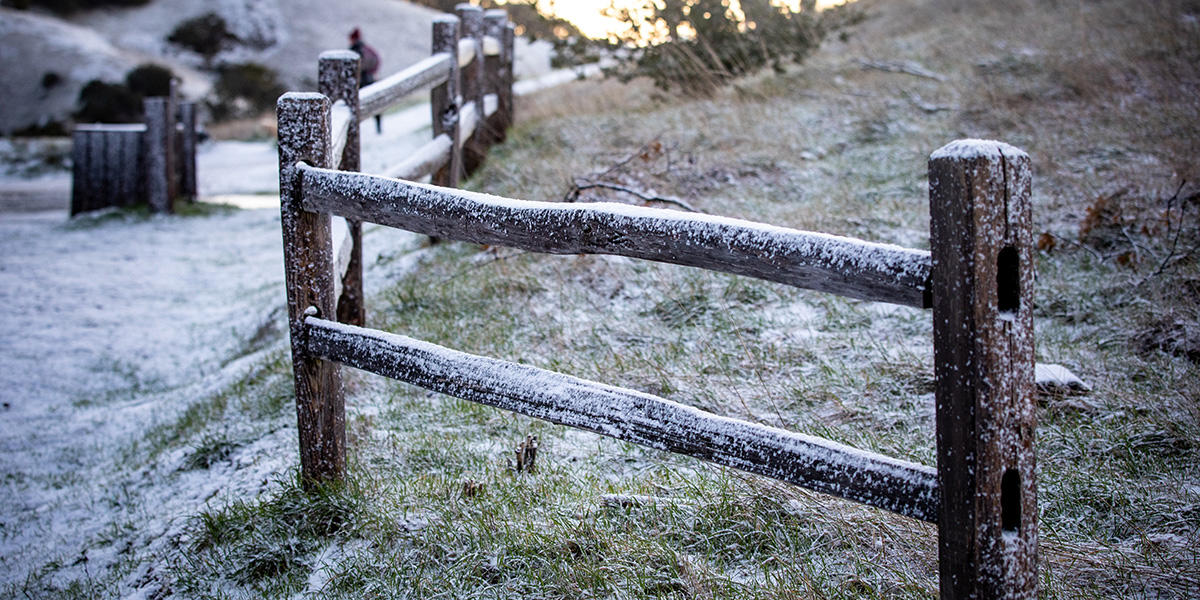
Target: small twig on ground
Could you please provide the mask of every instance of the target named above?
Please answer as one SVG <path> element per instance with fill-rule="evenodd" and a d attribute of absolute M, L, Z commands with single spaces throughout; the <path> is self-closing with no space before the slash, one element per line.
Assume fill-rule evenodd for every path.
<path fill-rule="evenodd" d="M 855 59 L 855 62 L 860 65 L 865 69 L 873 69 L 895 73 L 901 73 L 934 80 L 941 82 L 946 81 L 946 77 L 938 73 L 931 71 L 916 63 L 911 61 L 877 61 L 861 59 Z"/>
<path fill-rule="evenodd" d="M 1184 229 L 1184 217 L 1188 203 L 1184 202 L 1180 204 L 1180 219 L 1169 250 L 1159 263 L 1158 267 L 1135 284 L 1135 289 L 1141 286 L 1148 280 L 1163 273 L 1176 256 L 1179 240 Z M 1175 193 L 1168 199 L 1166 212 L 1167 218 L 1167 234 L 1171 235 L 1171 215 L 1174 204 L 1188 180 L 1184 179 L 1179 185 Z M 1190 255 L 1191 251 L 1184 254 L 1181 258 Z"/>
<path fill-rule="evenodd" d="M 624 193 L 634 196 L 646 202 L 655 202 L 673 205 L 689 212 L 703 213 L 683 200 L 675 197 L 661 196 L 655 195 L 619 184 L 603 182 L 590 182 L 577 180 L 564 197 L 564 202 L 574 202 L 582 191 L 590 189 L 607 189 Z"/>

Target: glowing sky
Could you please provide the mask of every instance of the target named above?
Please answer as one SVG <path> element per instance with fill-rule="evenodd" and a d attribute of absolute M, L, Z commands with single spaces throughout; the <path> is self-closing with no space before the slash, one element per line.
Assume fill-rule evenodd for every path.
<path fill-rule="evenodd" d="M 616 20 L 603 16 L 602 11 L 612 5 L 621 6 L 634 6 L 642 4 L 642 0 L 539 0 L 539 6 L 545 13 L 553 13 L 573 23 L 588 37 L 603 38 L 611 31 L 623 29 Z M 818 0 L 817 5 L 818 9 L 839 5 L 849 0 Z M 779 4 L 789 5 L 794 11 L 799 9 L 800 0 L 780 0 Z"/>

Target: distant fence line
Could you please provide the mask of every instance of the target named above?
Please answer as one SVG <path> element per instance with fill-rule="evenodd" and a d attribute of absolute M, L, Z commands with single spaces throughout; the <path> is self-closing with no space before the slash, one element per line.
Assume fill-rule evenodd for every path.
<path fill-rule="evenodd" d="M 322 78 L 322 94 L 288 93 L 278 103 L 281 201 L 290 329 L 303 480 L 309 485 L 345 477 L 345 417 L 340 365 L 348 365 L 450 395 L 759 474 L 937 524 L 941 598 L 1034 598 L 1037 587 L 1032 305 L 1032 249 L 1029 157 L 1005 143 L 961 139 L 933 152 L 929 159 L 931 252 L 726 218 L 609 204 L 561 204 L 508 199 L 454 189 L 457 153 L 474 115 L 511 115 L 511 101 L 496 93 L 496 114 L 489 110 L 487 77 L 477 74 L 489 42 L 479 39 L 480 9 L 459 6 L 463 37 L 455 36 L 458 19 L 444 18 L 434 22 L 434 56 L 405 72 L 438 83 L 433 93 L 434 140 L 384 176 L 355 173 L 346 162 L 366 100 L 384 92 L 364 88 L 356 107 Z M 353 224 L 369 221 L 432 236 L 559 254 L 613 254 L 729 272 L 850 297 L 932 309 L 935 358 L 937 467 L 933 468 L 782 429 L 719 416 L 655 396 L 500 360 L 474 355 L 362 326 L 361 290 L 354 312 L 342 311 L 351 277 L 341 275 L 331 239 L 331 215 L 345 216 Z M 408 181 L 433 173 L 434 185 Z M 488 24 L 504 13 L 488 10 Z M 455 73 L 460 66 L 465 75 L 460 88 Z M 325 54 L 323 65 L 343 58 Z"/>
<path fill-rule="evenodd" d="M 180 197 L 194 198 L 197 193 L 196 168 L 196 103 L 177 100 L 173 81 L 168 96 L 147 98 L 143 101 L 145 122 L 138 124 L 81 124 L 74 127 L 72 155 L 73 169 L 71 215 L 111 207 L 146 203 L 152 212 L 172 213 L 174 200 Z"/>

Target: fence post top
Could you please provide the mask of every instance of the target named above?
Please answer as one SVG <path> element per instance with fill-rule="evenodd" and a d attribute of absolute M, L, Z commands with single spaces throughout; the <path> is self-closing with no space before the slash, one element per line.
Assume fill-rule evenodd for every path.
<path fill-rule="evenodd" d="M 356 61 L 360 60 L 359 54 L 351 50 L 345 49 L 339 49 L 335 50 L 329 50 L 322 52 L 319 56 L 319 61 Z"/>
<path fill-rule="evenodd" d="M 319 103 L 330 104 L 328 97 L 318 92 L 294 92 L 287 92 L 280 96 L 277 102 L 277 107 L 297 105 L 304 105 L 312 103 Z"/>
<path fill-rule="evenodd" d="M 508 17 L 507 9 L 496 8 L 488 9 L 484 12 L 484 19 L 489 20 L 506 21 Z"/>
<path fill-rule="evenodd" d="M 458 16 L 451 14 L 441 14 L 438 16 L 433 18 L 432 22 L 436 25 L 457 25 L 460 20 Z"/>
<path fill-rule="evenodd" d="M 481 7 L 469 4 L 470 3 L 460 3 L 455 6 L 455 11 L 461 15 L 476 14 L 482 15 L 483 11 Z"/>
<path fill-rule="evenodd" d="M 976 139 L 960 139 L 948 143 L 932 153 L 929 157 L 930 161 L 946 159 L 950 160 L 997 159 L 1003 158 L 1011 160 L 1022 159 L 1028 160 L 1028 155 L 1022 150 L 1016 147 L 1000 141 Z"/>

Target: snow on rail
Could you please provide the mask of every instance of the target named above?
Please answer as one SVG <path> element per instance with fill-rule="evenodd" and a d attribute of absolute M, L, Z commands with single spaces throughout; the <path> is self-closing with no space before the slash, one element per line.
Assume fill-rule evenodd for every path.
<path fill-rule="evenodd" d="M 358 118 L 365 120 L 383 112 L 398 100 L 417 90 L 442 83 L 448 79 L 453 67 L 450 53 L 437 53 L 403 70 L 367 86 L 359 90 L 360 113 Z"/>
<path fill-rule="evenodd" d="M 937 472 L 930 467 L 854 448 L 825 439 L 720 416 L 642 392 L 611 386 L 528 366 L 461 352 L 407 337 L 309 317 L 305 321 L 307 349 L 315 355 L 441 393 L 662 450 L 682 454 L 769 477 L 919 519 L 936 522 L 938 517 Z"/>
<path fill-rule="evenodd" d="M 453 142 L 447 134 L 441 134 L 412 153 L 403 161 L 391 167 L 384 172 L 383 176 L 388 177 L 412 180 L 417 180 L 434 173 L 449 161 Z"/>
<path fill-rule="evenodd" d="M 476 57 L 476 41 L 472 38 L 463 38 L 458 41 L 458 48 L 457 52 L 459 67 L 463 68 L 471 64 Z"/>
<path fill-rule="evenodd" d="M 926 308 L 931 264 L 929 252 L 820 233 L 807 232 L 731 218 L 610 203 L 556 203 L 525 201 L 368 175 L 302 166 L 302 204 L 305 210 L 335 214 L 443 238 L 557 254 L 612 254 L 721 271 L 862 299 Z"/>
<path fill-rule="evenodd" d="M 340 166 L 348 139 L 349 131 L 353 115 L 348 105 L 343 100 L 339 100 L 331 106 L 331 151 L 330 160 L 332 164 Z"/>

